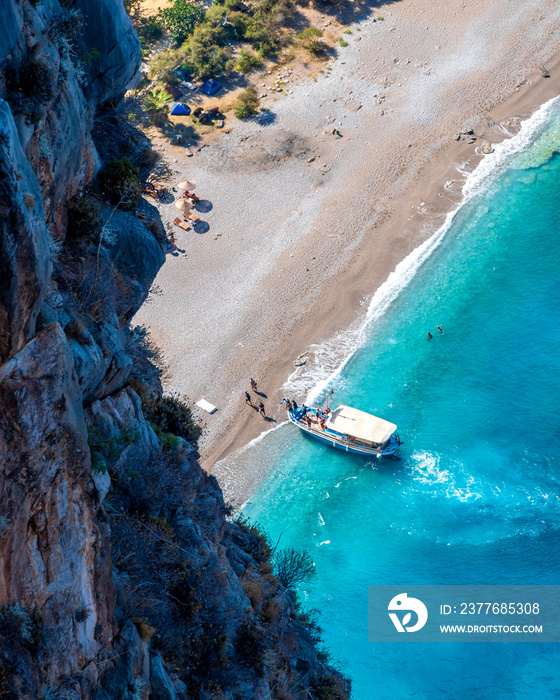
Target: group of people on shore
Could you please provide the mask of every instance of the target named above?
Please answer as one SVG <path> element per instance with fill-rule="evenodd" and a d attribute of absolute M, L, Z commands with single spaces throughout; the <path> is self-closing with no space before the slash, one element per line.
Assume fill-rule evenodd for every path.
<path fill-rule="evenodd" d="M 246 391 L 245 394 L 245 402 L 252 407 L 257 409 L 261 416 L 267 421 L 267 418 L 264 404 L 261 398 L 258 405 L 253 403 L 252 398 L 250 393 Z M 258 390 L 257 382 L 251 377 L 250 382 L 252 391 L 259 396 L 262 396 Z"/>

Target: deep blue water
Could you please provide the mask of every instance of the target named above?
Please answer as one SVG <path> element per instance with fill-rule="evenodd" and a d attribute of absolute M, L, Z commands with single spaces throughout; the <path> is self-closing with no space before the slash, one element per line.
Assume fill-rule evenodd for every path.
<path fill-rule="evenodd" d="M 560 654 L 556 644 L 372 644 L 367 641 L 367 585 L 372 584 L 560 584 L 560 153 L 560 109 L 556 106 L 529 146 L 506 160 L 480 193 L 462 207 L 441 243 L 382 317 L 369 324 L 365 342 L 332 383 L 336 403 L 346 403 L 398 423 L 403 444 L 400 461 L 366 459 L 343 454 L 310 439 L 290 425 L 268 436 L 255 449 L 253 459 L 267 459 L 272 471 L 243 511 L 267 529 L 274 541 L 281 535 L 281 546 L 309 550 L 316 564 L 317 582 L 298 593 L 306 606 L 320 609 L 326 644 L 353 680 L 355 700 L 383 698 L 560 698 Z"/>

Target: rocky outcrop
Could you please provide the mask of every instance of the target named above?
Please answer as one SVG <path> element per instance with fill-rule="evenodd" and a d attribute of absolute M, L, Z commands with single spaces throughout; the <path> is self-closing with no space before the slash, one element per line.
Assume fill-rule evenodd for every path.
<path fill-rule="evenodd" d="M 41 193 L 34 173 L 21 147 L 11 111 L 7 103 L 0 99 L 0 361 L 4 361 L 20 350 L 27 341 L 33 337 L 37 318 L 50 274 L 48 235 L 44 218 Z"/>
<path fill-rule="evenodd" d="M 69 698 L 73 700 L 179 700 L 211 698 L 268 700 L 274 697 L 319 697 L 317 688 L 328 688 L 332 700 L 347 698 L 347 684 L 318 657 L 308 617 L 297 610 L 295 596 L 274 577 L 267 537 L 249 524 L 230 522 L 218 482 L 199 467 L 188 407 L 161 399 L 160 371 L 149 360 L 155 356 L 143 334 L 128 327 L 163 261 L 163 228 L 154 208 L 143 201 L 122 212 L 114 202 L 99 203 L 94 177 L 101 166 L 134 150 L 141 159 L 150 145 L 143 137 L 122 149 L 122 137 L 135 138 L 113 107 L 140 63 L 139 43 L 120 0 L 4 0 L 0 12 L 0 409 L 0 699 Z"/>
<path fill-rule="evenodd" d="M 109 571 L 100 569 L 97 557 L 103 538 L 95 522 L 96 496 L 90 470 L 90 459 L 81 397 L 65 335 L 58 324 L 52 324 L 41 330 L 35 338 L 0 369 L 0 461 L 2 468 L 0 483 L 0 500 L 5 524 L 0 552 L 0 605 L 23 605 L 26 609 L 40 611 L 44 635 L 48 640 L 48 661 L 44 667 L 43 683 L 55 683 L 59 674 L 70 675 L 96 656 L 111 638 Z"/>
<path fill-rule="evenodd" d="M 86 53 L 91 59 L 86 67 L 88 78 L 86 94 L 97 103 L 102 103 L 122 96 L 127 86 L 138 72 L 142 58 L 140 43 L 122 3 L 114 0 L 75 0 L 74 8 L 82 13 L 84 20 L 84 29 L 83 40 Z"/>

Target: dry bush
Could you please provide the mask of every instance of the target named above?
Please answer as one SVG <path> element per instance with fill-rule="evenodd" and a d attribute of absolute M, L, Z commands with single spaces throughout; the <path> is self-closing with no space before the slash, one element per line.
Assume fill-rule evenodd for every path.
<path fill-rule="evenodd" d="M 287 588 L 295 589 L 300 585 L 312 581 L 316 576 L 316 572 L 313 560 L 308 552 L 291 549 L 278 551 L 274 558 L 274 566 L 276 578 Z"/>
<path fill-rule="evenodd" d="M 55 279 L 61 291 L 67 295 L 68 305 L 78 310 L 86 316 L 98 321 L 106 317 L 109 313 L 114 312 L 120 320 L 127 320 L 137 307 L 139 292 L 139 287 L 134 282 L 123 275 L 112 262 L 101 258 L 97 259 L 89 257 L 81 262 L 67 256 L 55 272 Z"/>
<path fill-rule="evenodd" d="M 268 623 L 273 624 L 279 620 L 282 614 L 283 607 L 280 601 L 276 598 L 272 598 L 267 600 L 262 610 L 262 616 Z"/>
<path fill-rule="evenodd" d="M 256 612 L 261 612 L 263 601 L 263 593 L 261 585 L 256 579 L 246 578 L 242 582 L 242 587 L 245 594 L 251 603 L 251 605 Z"/>

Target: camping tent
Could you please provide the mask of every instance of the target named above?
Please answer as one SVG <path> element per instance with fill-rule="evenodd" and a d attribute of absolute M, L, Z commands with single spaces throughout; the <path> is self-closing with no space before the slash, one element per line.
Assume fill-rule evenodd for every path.
<path fill-rule="evenodd" d="M 183 103 L 176 103 L 172 106 L 171 113 L 173 115 L 189 115 L 191 111 L 189 106 Z"/>
<path fill-rule="evenodd" d="M 210 96 L 213 95 L 223 87 L 216 81 L 212 79 L 208 79 L 210 80 L 205 81 L 199 89 L 202 92 Z"/>

